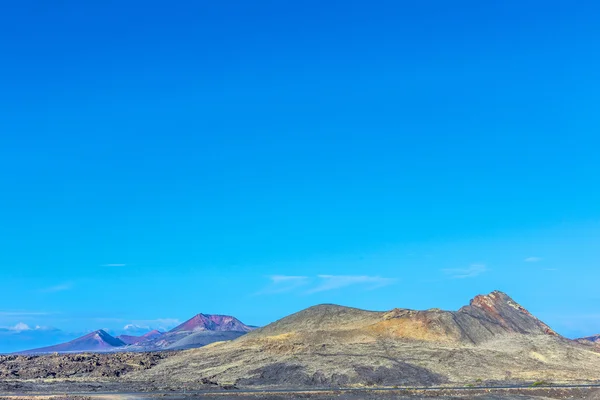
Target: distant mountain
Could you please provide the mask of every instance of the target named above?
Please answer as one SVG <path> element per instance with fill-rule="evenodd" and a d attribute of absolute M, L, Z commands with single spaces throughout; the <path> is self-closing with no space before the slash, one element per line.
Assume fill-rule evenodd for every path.
<path fill-rule="evenodd" d="M 592 336 L 591 336 L 578 339 L 578 341 L 585 342 L 589 342 L 594 343 L 600 345 L 600 334 Z"/>
<path fill-rule="evenodd" d="M 376 385 L 382 386 L 468 384 L 481 381 L 496 382 L 522 382 L 551 379 L 561 381 L 595 381 L 600 379 L 599 355 L 594 346 L 585 346 L 562 337 L 503 292 L 496 291 L 489 294 L 477 296 L 458 311 L 395 309 L 383 312 L 369 311 L 329 304 L 314 306 L 246 334 L 238 339 L 172 355 L 168 361 L 144 372 L 137 378 L 161 384 L 176 382 L 181 385 L 204 380 L 220 383 L 232 383 L 239 387 L 258 385 L 281 387 Z"/>
<path fill-rule="evenodd" d="M 132 345 L 149 340 L 155 339 L 164 333 L 157 330 L 153 330 L 151 331 L 139 336 L 129 335 L 120 335 L 115 338 L 119 339 L 128 345 Z"/>
<path fill-rule="evenodd" d="M 56 345 L 20 352 L 20 354 L 32 354 L 55 353 L 84 352 L 101 352 L 114 351 L 124 347 L 126 343 L 119 339 L 112 336 L 103 330 L 99 330 L 68 342 Z"/>
<path fill-rule="evenodd" d="M 237 319 L 231 316 L 219 315 L 199 314 L 171 330 L 170 333 L 183 332 L 206 331 L 227 331 L 248 332 L 252 330 L 252 328 L 244 324 Z"/>
<path fill-rule="evenodd" d="M 122 335 L 114 337 L 102 330 L 97 331 L 65 343 L 20 352 L 20 354 L 29 354 L 83 352 L 136 351 L 150 351 L 186 349 L 200 347 L 215 342 L 233 340 L 251 331 L 255 328 L 247 325 L 232 316 L 199 314 L 168 332 L 164 333 L 157 330 L 150 331 L 141 336 L 131 335 Z"/>
<path fill-rule="evenodd" d="M 199 314 L 190 319 L 171 330 L 155 338 L 139 342 L 132 346 L 131 350 L 141 351 L 164 350 L 162 349 L 173 350 L 184 349 L 200 347 L 214 342 L 232 340 L 237 338 L 253 330 L 254 328 L 243 323 L 237 319 L 231 316 L 221 315 Z"/>

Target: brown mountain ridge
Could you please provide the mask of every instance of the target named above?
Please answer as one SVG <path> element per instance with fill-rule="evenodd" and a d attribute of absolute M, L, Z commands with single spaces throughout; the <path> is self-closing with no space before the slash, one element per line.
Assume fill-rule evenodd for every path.
<path fill-rule="evenodd" d="M 600 354 L 597 350 L 562 337 L 503 292 L 496 291 L 486 295 L 477 296 L 466 306 L 457 311 L 396 309 L 386 312 L 369 311 L 328 304 L 311 307 L 249 333 L 233 341 L 214 343 L 203 348 L 183 352 L 171 357 L 150 370 L 130 375 L 128 379 L 160 382 L 167 375 L 171 384 L 190 384 L 201 381 L 242 386 L 344 386 L 360 384 L 373 385 L 422 385 L 483 382 L 516 382 L 540 380 L 562 382 L 586 382 L 600 380 Z"/>

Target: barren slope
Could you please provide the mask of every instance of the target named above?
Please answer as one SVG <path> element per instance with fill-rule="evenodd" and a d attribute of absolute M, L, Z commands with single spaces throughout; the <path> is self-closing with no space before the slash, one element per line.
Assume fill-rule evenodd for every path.
<path fill-rule="evenodd" d="M 169 331 L 160 335 L 137 342 L 132 346 L 127 349 L 131 351 L 148 351 L 165 350 L 184 349 L 202 346 L 216 341 L 227 340 L 232 340 L 254 329 L 246 325 L 234 317 L 222 315 L 199 314 Z"/>
<path fill-rule="evenodd" d="M 128 379 L 161 381 L 166 375 L 173 384 L 206 381 L 241 385 L 310 386 L 366 384 L 389 385 L 422 385 L 484 381 L 513 381 L 524 380 L 583 381 L 600 379 L 600 354 L 593 348 L 562 338 L 504 293 L 494 292 L 486 296 L 478 296 L 467 306 L 455 312 L 437 310 L 417 311 L 398 309 L 387 312 L 373 312 L 332 305 L 315 306 L 247 334 L 232 342 L 217 343 L 176 355 L 150 370 L 130 375 Z"/>

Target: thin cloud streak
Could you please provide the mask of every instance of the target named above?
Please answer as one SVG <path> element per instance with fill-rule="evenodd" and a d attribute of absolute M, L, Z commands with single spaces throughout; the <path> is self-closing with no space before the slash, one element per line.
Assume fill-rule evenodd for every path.
<path fill-rule="evenodd" d="M 130 323 L 125 325 L 123 329 L 124 331 L 143 330 L 149 330 L 157 329 L 161 331 L 167 331 L 183 323 L 179 319 L 173 318 L 158 318 L 160 319 L 148 320 L 135 320 Z"/>
<path fill-rule="evenodd" d="M 66 291 L 70 290 L 73 288 L 73 284 L 69 282 L 65 283 L 50 287 L 40 290 L 41 293 L 54 293 Z"/>
<path fill-rule="evenodd" d="M 442 272 L 446 275 L 453 279 L 460 279 L 473 278 L 479 276 L 484 273 L 488 271 L 488 269 L 485 264 L 473 264 L 466 268 L 447 269 L 443 269 Z"/>
<path fill-rule="evenodd" d="M 320 274 L 315 277 L 292 275 L 274 275 L 267 277 L 272 281 L 269 286 L 256 294 L 273 294 L 290 292 L 308 286 L 310 287 L 303 291 L 304 294 L 311 294 L 344 288 L 350 286 L 362 286 L 366 290 L 372 290 L 381 287 L 390 285 L 396 282 L 396 279 L 377 276 L 355 275 L 330 275 Z"/>
<path fill-rule="evenodd" d="M 271 284 L 267 287 L 261 291 L 260 291 L 255 295 L 273 294 L 289 292 L 301 286 L 308 284 L 310 280 L 310 278 L 306 276 L 290 275 L 272 275 L 267 277 L 271 280 Z"/>
<path fill-rule="evenodd" d="M 531 256 L 533 257 L 528 257 L 523 260 L 526 262 L 533 263 L 542 261 L 542 258 L 540 257 L 535 257 Z"/>
<path fill-rule="evenodd" d="M 22 312 L 4 311 L 0 311 L 0 316 L 3 317 L 20 317 L 39 316 L 43 316 L 50 315 L 53 313 L 43 312 Z"/>
<path fill-rule="evenodd" d="M 278 284 L 290 282 L 303 282 L 309 279 L 308 278 L 307 276 L 298 276 L 278 275 L 273 275 L 268 277 L 272 280 L 273 284 Z"/>
<path fill-rule="evenodd" d="M 365 285 L 367 290 L 371 290 L 396 283 L 396 279 L 380 277 L 378 276 L 372 276 L 336 275 L 318 275 L 320 282 L 317 286 L 307 291 L 308 295 L 309 294 L 339 289 L 354 285 Z"/>

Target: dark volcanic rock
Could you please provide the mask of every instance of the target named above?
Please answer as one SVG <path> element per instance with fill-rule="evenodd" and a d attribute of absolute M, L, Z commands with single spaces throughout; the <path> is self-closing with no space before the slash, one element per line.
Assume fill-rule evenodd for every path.
<path fill-rule="evenodd" d="M 438 385 L 447 382 L 447 379 L 438 374 L 433 373 L 424 368 L 413 365 L 403 362 L 399 362 L 393 368 L 385 367 L 369 367 L 361 366 L 355 367 L 358 377 L 354 383 L 363 383 L 367 385 L 380 386 L 401 385 L 399 386 L 422 385 Z"/>
<path fill-rule="evenodd" d="M 253 377 L 241 379 L 236 383 L 240 385 L 272 385 L 296 387 L 301 386 L 312 387 L 316 386 L 335 387 L 346 386 L 359 383 L 374 386 L 440 384 L 448 381 L 441 376 L 430 372 L 423 368 L 405 363 L 398 363 L 394 368 L 362 366 L 358 365 L 354 367 L 355 374 L 350 375 L 344 374 L 336 374 L 328 375 L 318 371 L 311 373 L 307 372 L 304 366 L 284 363 L 274 363 L 251 371 Z"/>
<path fill-rule="evenodd" d="M 108 354 L 92 353 L 44 355 L 36 356 L 18 355 L 0 356 L 0 379 L 80 378 L 85 377 L 95 377 L 116 378 L 133 371 L 138 371 L 152 368 L 161 360 L 171 356 L 172 352 L 162 352 L 160 353 L 118 353 Z"/>

